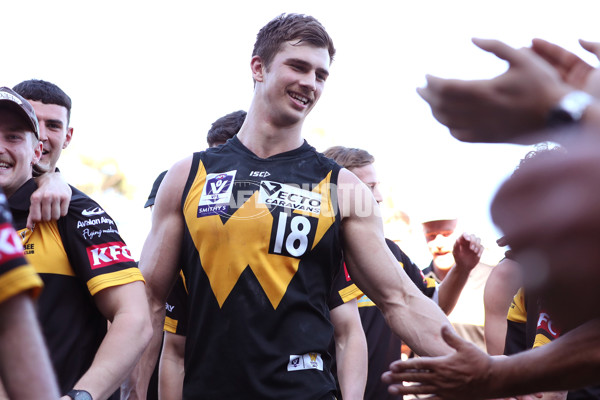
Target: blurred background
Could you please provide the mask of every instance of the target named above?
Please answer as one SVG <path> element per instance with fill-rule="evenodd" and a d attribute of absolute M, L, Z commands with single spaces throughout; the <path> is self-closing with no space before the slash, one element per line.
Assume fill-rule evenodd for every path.
<path fill-rule="evenodd" d="M 3 35 L 0 85 L 11 86 L 30 78 L 48 80 L 60 86 L 73 100 L 71 124 L 74 128 L 74 138 L 58 164 L 68 181 L 93 197 L 113 216 L 137 260 L 150 224 L 150 210 L 142 208 L 155 177 L 178 160 L 206 147 L 205 134 L 214 120 L 231 111 L 248 108 L 253 90 L 249 62 L 256 33 L 268 20 L 285 11 L 312 14 L 324 24 L 338 49 L 322 99 L 304 124 L 304 137 L 319 150 L 335 145 L 364 148 L 375 156 L 388 215 L 401 210 L 409 215 L 415 249 L 408 254 L 424 266 L 428 261 L 420 221 L 448 216 L 459 217 L 463 229 L 481 235 L 492 259 L 503 254 L 494 244 L 499 235 L 489 219 L 489 205 L 497 188 L 532 147 L 511 145 L 464 144 L 457 141 L 431 116 L 430 109 L 414 90 L 425 83 L 425 74 L 466 79 L 490 78 L 505 71 L 506 63 L 474 47 L 471 37 L 496 38 L 518 47 L 528 45 L 533 37 L 544 38 L 574 51 L 593 65 L 598 63 L 578 46 L 577 39 L 599 40 L 594 1 L 517 1 L 491 2 L 470 0 L 405 2 L 395 1 L 228 1 L 96 1 L 40 1 L 0 2 Z"/>

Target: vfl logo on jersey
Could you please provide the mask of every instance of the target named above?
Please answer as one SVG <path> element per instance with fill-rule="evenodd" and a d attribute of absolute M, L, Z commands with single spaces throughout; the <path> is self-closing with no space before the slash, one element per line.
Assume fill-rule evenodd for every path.
<path fill-rule="evenodd" d="M 24 251 L 20 238 L 10 223 L 4 223 L 0 225 L 0 262 L 5 262 L 9 261 L 18 257 L 23 257 Z"/>
<path fill-rule="evenodd" d="M 292 186 L 271 181 L 261 181 L 260 186 L 259 203 L 271 206 L 278 206 L 294 210 L 303 211 L 313 214 L 319 215 L 321 211 L 321 203 L 322 199 L 321 194 L 302 189 Z"/>
<path fill-rule="evenodd" d="M 237 170 L 236 170 L 215 174 L 206 174 L 206 182 L 203 188 L 202 194 L 200 198 L 198 206 L 197 217 L 203 217 L 211 215 L 223 214 L 227 210 L 231 197 L 233 188 L 233 184 Z"/>
<path fill-rule="evenodd" d="M 98 245 L 91 246 L 86 249 L 91 269 L 103 268 L 117 263 L 134 261 L 128 248 L 123 242 L 111 242 Z"/>
<path fill-rule="evenodd" d="M 81 213 L 82 215 L 87 217 L 90 216 L 98 215 L 106 213 L 105 212 L 105 211 L 99 207 L 93 207 L 95 208 L 83 210 Z"/>
<path fill-rule="evenodd" d="M 323 361 L 320 353 L 312 352 L 302 355 L 290 355 L 290 358 L 287 369 L 289 371 L 297 371 L 302 370 L 315 369 L 323 371 Z"/>

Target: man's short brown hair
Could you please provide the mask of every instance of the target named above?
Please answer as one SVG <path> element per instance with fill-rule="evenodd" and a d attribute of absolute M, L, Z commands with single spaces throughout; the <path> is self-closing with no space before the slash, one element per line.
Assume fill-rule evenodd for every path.
<path fill-rule="evenodd" d="M 364 150 L 356 148 L 349 148 L 341 146 L 334 146 L 326 150 L 323 154 L 327 157 L 333 159 L 336 163 L 345 168 L 351 170 L 349 169 L 359 168 L 374 163 L 375 159 L 371 154 Z"/>

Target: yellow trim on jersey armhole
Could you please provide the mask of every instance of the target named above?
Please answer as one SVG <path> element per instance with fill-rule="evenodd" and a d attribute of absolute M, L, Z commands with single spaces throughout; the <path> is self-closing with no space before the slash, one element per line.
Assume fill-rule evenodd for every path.
<path fill-rule="evenodd" d="M 359 308 L 364 307 L 372 307 L 377 305 L 369 298 L 365 295 L 362 295 L 358 300 L 358 304 L 357 304 Z"/>
<path fill-rule="evenodd" d="M 542 334 L 537 334 L 532 348 L 535 348 L 540 347 L 547 344 L 551 342 L 551 340 L 547 337 Z"/>
<path fill-rule="evenodd" d="M 4 273 L 0 276 L 0 303 L 22 292 L 30 291 L 30 295 L 34 298 L 38 296 L 43 286 L 43 282 L 32 266 L 28 264 L 23 265 L 15 268 Z"/>
<path fill-rule="evenodd" d="M 87 283 L 88 289 L 91 295 L 94 295 L 104 289 L 111 287 L 130 283 L 136 281 L 141 281 L 145 283 L 143 276 L 138 268 L 130 268 L 118 271 L 97 276 L 91 279 Z"/>
<path fill-rule="evenodd" d="M 438 285 L 437 284 L 434 278 L 430 277 L 427 277 L 423 279 L 426 284 L 426 288 L 434 288 Z"/>
<path fill-rule="evenodd" d="M 165 321 L 163 330 L 171 333 L 176 334 L 177 330 L 178 321 L 174 319 L 167 317 L 165 317 Z"/>
<path fill-rule="evenodd" d="M 507 320 L 518 323 L 527 323 L 527 311 L 525 305 L 524 293 L 524 289 L 520 288 L 516 295 L 515 295 L 508 311 Z"/>
<path fill-rule="evenodd" d="M 364 295 L 362 291 L 354 284 L 351 285 L 341 290 L 339 290 L 339 294 L 342 299 L 344 303 L 346 303 L 351 300 L 356 299 Z"/>

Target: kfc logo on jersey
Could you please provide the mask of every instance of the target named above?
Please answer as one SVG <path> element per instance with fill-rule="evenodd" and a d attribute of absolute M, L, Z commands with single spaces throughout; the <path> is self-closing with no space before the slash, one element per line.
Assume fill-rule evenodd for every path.
<path fill-rule="evenodd" d="M 91 268 L 92 269 L 103 268 L 117 263 L 133 261 L 134 260 L 126 244 L 122 242 L 111 242 L 98 245 L 91 246 L 86 249 Z"/>
<path fill-rule="evenodd" d="M 544 312 L 540 312 L 538 321 L 537 326 L 537 331 L 542 330 L 550 334 L 552 338 L 557 339 L 560 335 L 560 330 L 556 328 L 550 318 L 549 314 Z"/>
<path fill-rule="evenodd" d="M 24 250 L 19 236 L 14 229 L 10 223 L 0 224 L 0 262 L 6 262 L 15 258 L 23 256 Z"/>

